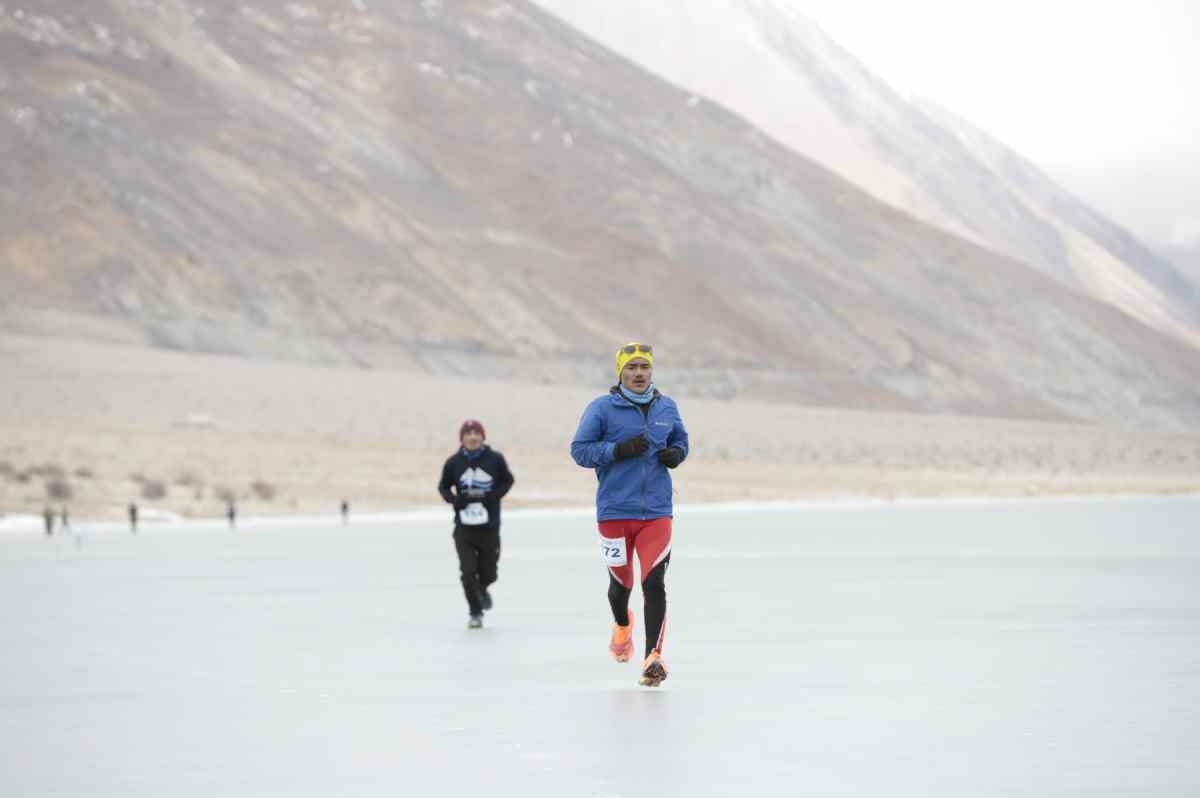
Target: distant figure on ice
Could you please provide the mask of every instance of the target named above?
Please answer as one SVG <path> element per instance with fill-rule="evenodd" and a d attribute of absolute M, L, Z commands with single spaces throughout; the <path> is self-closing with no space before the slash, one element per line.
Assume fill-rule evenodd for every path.
<path fill-rule="evenodd" d="M 69 515 L 67 506 L 65 504 L 60 511 L 60 527 L 64 532 L 70 529 Z"/>
<path fill-rule="evenodd" d="M 130 524 L 130 532 L 136 534 L 138 523 L 138 508 L 136 503 L 130 503 L 128 507 L 128 513 Z"/>
<path fill-rule="evenodd" d="M 237 514 L 235 502 L 231 501 L 228 504 L 226 514 L 230 528 L 236 528 L 236 516 Z"/>
<path fill-rule="evenodd" d="M 491 609 L 493 603 L 488 588 L 498 579 L 498 563 L 501 551 L 500 530 L 501 501 L 515 482 L 503 455 L 484 443 L 486 436 L 483 425 L 474 419 L 463 422 L 460 428 L 460 449 L 445 461 L 438 489 L 443 499 L 455 508 L 453 538 L 460 565 L 461 580 L 469 610 L 469 628 L 481 628 L 483 611 Z"/>
<path fill-rule="evenodd" d="M 608 600 L 615 620 L 608 650 L 617 662 L 628 662 L 632 653 L 633 613 L 627 608 L 633 585 L 632 553 L 639 559 L 645 622 L 645 656 L 639 681 L 644 686 L 658 686 L 669 675 L 662 657 L 666 612 L 665 574 L 670 558 L 673 514 L 671 470 L 682 464 L 688 453 L 689 438 L 674 400 L 658 391 L 652 380 L 653 352 L 649 345 L 632 342 L 616 350 L 616 383 L 607 394 L 594 399 L 585 409 L 571 445 L 572 458 L 582 467 L 594 469 L 598 479 L 596 501 L 601 553 L 609 572 Z"/>
<path fill-rule="evenodd" d="M 45 530 L 45 534 L 52 537 L 54 529 L 54 515 L 52 509 L 48 506 L 44 508 L 43 515 Z"/>
<path fill-rule="evenodd" d="M 341 515 L 343 524 L 346 524 L 348 521 L 349 509 L 349 504 L 347 500 L 342 500 L 340 507 Z"/>

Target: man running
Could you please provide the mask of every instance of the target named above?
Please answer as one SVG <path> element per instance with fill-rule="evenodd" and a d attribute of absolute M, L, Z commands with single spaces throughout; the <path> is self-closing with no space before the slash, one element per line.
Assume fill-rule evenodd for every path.
<path fill-rule="evenodd" d="M 481 628 L 483 611 L 492 609 L 493 603 L 488 587 L 497 580 L 500 554 L 500 502 L 513 486 L 514 479 L 502 454 L 485 444 L 486 435 L 483 425 L 477 420 L 469 419 L 460 426 L 460 449 L 445 461 L 438 489 L 443 499 L 454 506 L 455 514 L 454 541 L 459 560 L 461 580 L 469 611 L 468 628 Z"/>
<path fill-rule="evenodd" d="M 662 655 L 666 615 L 665 573 L 670 559 L 672 520 L 672 483 L 669 471 L 680 465 L 688 454 L 688 436 L 674 400 L 658 391 L 652 380 L 653 354 L 651 346 L 633 342 L 616 350 L 616 385 L 586 407 L 571 445 L 572 457 L 579 466 L 594 469 L 598 479 L 596 500 L 601 552 L 609 571 L 608 598 L 615 621 L 608 649 L 619 663 L 631 658 L 633 615 L 627 607 L 633 586 L 632 552 L 639 561 L 643 597 L 646 644 L 639 684 L 656 687 L 669 675 Z"/>

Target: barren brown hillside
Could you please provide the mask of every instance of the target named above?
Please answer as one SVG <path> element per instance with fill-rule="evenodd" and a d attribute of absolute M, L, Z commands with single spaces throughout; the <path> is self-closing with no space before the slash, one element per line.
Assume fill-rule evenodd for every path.
<path fill-rule="evenodd" d="M 1089 420 L 1175 430 L 1200 424 L 1200 354 L 1015 262 L 930 228 L 873 200 L 823 168 L 784 149 L 735 116 L 659 81 L 523 2 L 368 3 L 262 0 L 202 6 L 177 0 L 38 0 L 0 7 L 0 328 L 25 335 L 103 340 L 170 349 L 491 379 L 533 377 L 541 383 L 600 387 L 614 342 L 642 337 L 673 353 L 678 393 L 890 410 Z"/>

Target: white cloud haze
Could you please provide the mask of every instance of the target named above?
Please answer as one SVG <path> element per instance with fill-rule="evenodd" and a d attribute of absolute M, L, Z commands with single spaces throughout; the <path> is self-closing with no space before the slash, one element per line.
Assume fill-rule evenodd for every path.
<path fill-rule="evenodd" d="M 929 99 L 977 124 L 1045 169 L 1053 177 L 1118 222 L 1150 240 L 1164 240 L 1200 231 L 1200 74 L 1200 6 L 1185 0 L 1057 0 L 1052 3 L 1016 0 L 1001 5 L 947 0 L 918 0 L 890 5 L 861 0 L 811 0 L 798 7 L 870 68 L 900 91 Z"/>

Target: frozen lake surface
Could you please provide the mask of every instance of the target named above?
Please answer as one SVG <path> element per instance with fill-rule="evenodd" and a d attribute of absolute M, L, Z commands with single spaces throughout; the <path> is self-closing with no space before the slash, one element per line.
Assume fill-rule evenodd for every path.
<path fill-rule="evenodd" d="M 9 798 L 60 796 L 628 796 L 807 795 L 826 796 L 1200 796 L 1200 499 L 914 503 L 854 507 L 684 508 L 676 518 L 666 653 L 672 676 L 658 691 L 636 686 L 637 666 L 608 660 L 606 582 L 590 513 L 506 512 L 501 577 L 484 630 L 468 631 L 446 513 L 407 518 L 244 523 L 236 532 L 218 524 L 84 529 L 80 535 L 0 534 L 0 794 Z"/>

